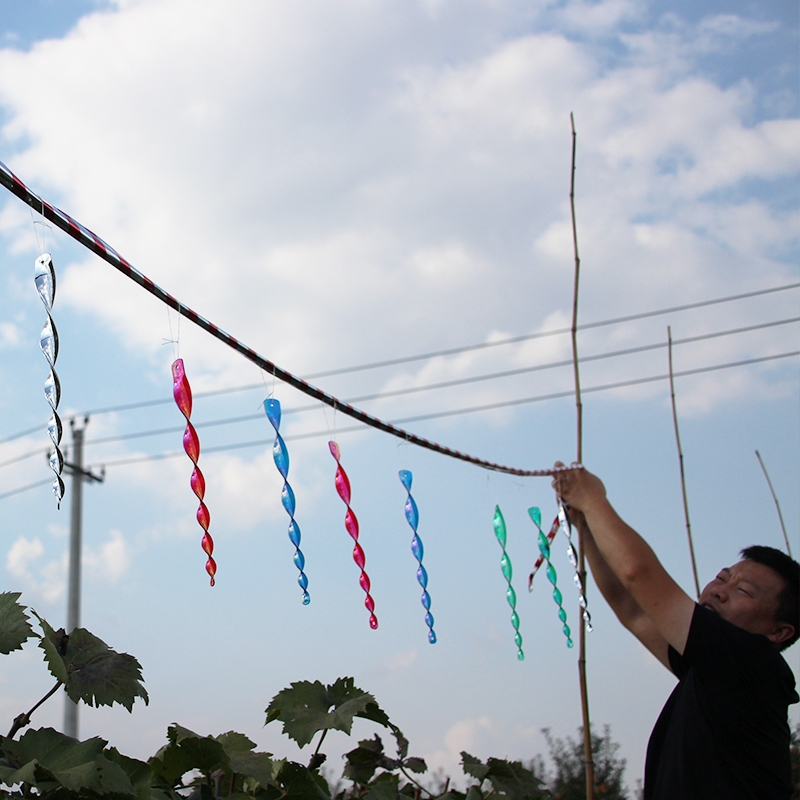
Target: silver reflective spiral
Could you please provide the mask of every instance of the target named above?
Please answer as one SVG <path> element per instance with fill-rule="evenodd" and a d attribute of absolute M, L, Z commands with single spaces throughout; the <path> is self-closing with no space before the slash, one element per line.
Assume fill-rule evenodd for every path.
<path fill-rule="evenodd" d="M 52 411 L 47 430 L 55 448 L 50 456 L 49 463 L 56 477 L 52 489 L 59 506 L 64 494 L 65 486 L 61 476 L 64 464 L 64 458 L 60 446 L 63 430 L 61 420 L 57 412 L 61 393 L 60 381 L 54 367 L 58 356 L 59 343 L 57 330 L 51 315 L 56 289 L 56 278 L 52 257 L 47 252 L 37 258 L 35 264 L 35 286 L 46 310 L 47 318 L 40 336 L 40 347 L 51 369 L 44 385 L 44 393 Z"/>

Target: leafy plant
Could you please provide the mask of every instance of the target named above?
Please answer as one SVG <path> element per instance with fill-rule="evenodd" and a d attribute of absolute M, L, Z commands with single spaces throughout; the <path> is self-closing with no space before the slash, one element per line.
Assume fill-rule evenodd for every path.
<path fill-rule="evenodd" d="M 232 731 L 216 736 L 204 736 L 176 724 L 167 729 L 167 742 L 147 762 L 127 757 L 99 736 L 80 742 L 50 728 L 27 731 L 15 741 L 14 736 L 30 723 L 33 712 L 62 687 L 73 701 L 92 706 L 120 704 L 131 711 L 137 698 L 148 702 L 139 662 L 131 655 L 116 652 L 93 634 L 78 627 L 68 636 L 63 629 L 55 630 L 32 609 L 42 633 L 35 632 L 17 593 L 1 593 L 0 598 L 0 653 L 7 655 L 19 649 L 35 636 L 55 684 L 29 711 L 17 716 L 7 736 L 0 738 L 0 793 L 9 800 L 176 800 L 423 800 L 535 800 L 582 797 L 572 785 L 582 780 L 582 749 L 570 739 L 565 743 L 547 736 L 557 774 L 547 787 L 541 757 L 528 764 L 492 758 L 485 762 L 463 751 L 461 755 L 464 773 L 471 781 L 464 793 L 450 788 L 449 781 L 429 778 L 429 787 L 423 784 L 427 766 L 422 758 L 408 755 L 409 742 L 371 694 L 355 686 L 353 678 L 343 677 L 328 686 L 319 681 L 299 681 L 275 694 L 266 709 L 266 724 L 281 722 L 283 732 L 302 748 L 315 743 L 308 766 L 258 751 L 249 737 Z M 380 734 L 360 740 L 346 755 L 342 779 L 332 789 L 321 770 L 327 756 L 320 751 L 329 729 L 350 735 L 356 718 L 371 722 L 394 737 L 395 755 L 386 752 Z M 603 737 L 594 737 L 597 757 L 598 797 L 624 799 L 620 783 L 624 765 L 606 727 Z"/>

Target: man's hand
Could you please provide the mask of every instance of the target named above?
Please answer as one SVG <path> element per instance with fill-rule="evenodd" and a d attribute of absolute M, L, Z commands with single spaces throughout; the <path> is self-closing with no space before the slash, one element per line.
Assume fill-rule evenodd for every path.
<path fill-rule="evenodd" d="M 553 486 L 559 496 L 573 511 L 578 528 L 584 535 L 583 541 L 590 564 L 601 591 L 624 624 L 668 667 L 667 642 L 683 654 L 694 609 L 694 602 L 667 573 L 646 541 L 620 518 L 609 502 L 602 481 L 585 468 L 563 470 L 554 475 Z M 562 463 L 556 462 L 556 467 L 565 467 Z"/>
<path fill-rule="evenodd" d="M 601 480 L 584 468 L 558 472 L 553 478 L 552 485 L 559 497 L 572 508 L 585 513 L 588 508 L 594 507 L 597 503 L 606 502 L 606 490 Z M 562 468 L 566 466 L 561 462 L 556 462 L 554 466 Z"/>

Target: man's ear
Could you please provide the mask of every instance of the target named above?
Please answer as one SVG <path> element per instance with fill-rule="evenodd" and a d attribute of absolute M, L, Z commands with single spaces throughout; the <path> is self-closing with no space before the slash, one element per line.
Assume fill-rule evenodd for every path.
<path fill-rule="evenodd" d="M 796 630 L 794 626 L 790 624 L 781 622 L 776 627 L 772 633 L 768 634 L 770 641 L 777 645 L 780 644 L 794 636 Z"/>

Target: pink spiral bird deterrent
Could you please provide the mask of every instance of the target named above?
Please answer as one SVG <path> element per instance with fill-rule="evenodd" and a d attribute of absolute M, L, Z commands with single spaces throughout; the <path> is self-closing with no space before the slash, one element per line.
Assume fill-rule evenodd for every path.
<path fill-rule="evenodd" d="M 540 554 L 537 559 L 529 576 L 528 587 L 529 592 L 532 592 L 533 588 L 533 581 L 536 573 L 541 566 L 545 559 L 543 554 Z M 548 545 L 552 543 L 560 528 L 560 522 L 559 517 L 556 517 L 546 537 Z"/>
<path fill-rule="evenodd" d="M 378 628 L 378 620 L 374 612 L 375 604 L 370 594 L 371 582 L 365 570 L 365 555 L 361 546 L 358 542 L 359 534 L 359 526 L 356 516 L 350 507 L 351 491 L 350 483 L 347 475 L 340 463 L 341 454 L 338 444 L 334 441 L 329 441 L 329 449 L 337 464 L 337 468 L 335 476 L 335 486 L 337 491 L 347 508 L 345 519 L 345 528 L 355 542 L 353 553 L 353 559 L 361 571 L 359 583 L 366 594 L 365 605 L 370 614 L 369 625 L 374 630 Z"/>
<path fill-rule="evenodd" d="M 194 464 L 194 469 L 191 476 L 190 483 L 192 489 L 200 501 L 196 516 L 198 523 L 203 528 L 204 533 L 201 543 L 202 548 L 207 555 L 206 570 L 210 578 L 210 585 L 215 586 L 216 563 L 212 556 L 214 547 L 214 542 L 208 531 L 210 523 L 210 514 L 203 501 L 205 492 L 205 481 L 201 471 L 197 465 L 200 453 L 200 445 L 198 436 L 190 420 L 192 409 L 192 394 L 190 386 L 185 374 L 183 360 L 178 358 L 172 365 L 173 384 L 173 393 L 176 404 L 188 423 L 183 436 L 184 450 Z"/>

